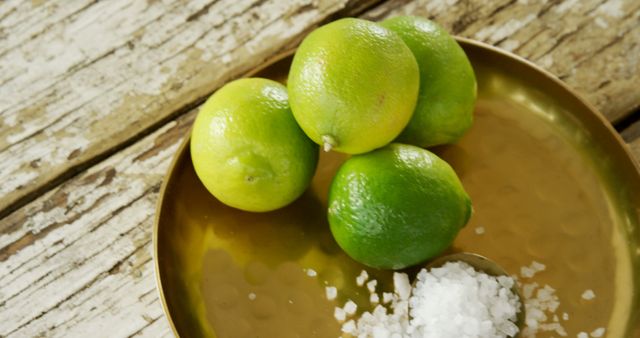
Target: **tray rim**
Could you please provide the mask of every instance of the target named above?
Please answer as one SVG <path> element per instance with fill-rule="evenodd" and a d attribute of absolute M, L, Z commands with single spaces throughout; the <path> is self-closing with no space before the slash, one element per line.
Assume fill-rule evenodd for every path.
<path fill-rule="evenodd" d="M 559 87 L 573 98 L 588 111 L 587 115 L 598 120 L 599 124 L 604 126 L 607 134 L 613 137 L 618 146 L 623 152 L 623 157 L 630 162 L 640 183 L 640 160 L 635 158 L 629 146 L 600 111 L 580 94 L 553 74 L 532 62 L 515 54 L 486 43 L 468 38 L 457 36 L 453 36 L 462 47 L 468 46 L 474 48 L 483 49 L 507 58 L 528 68 L 533 72 L 536 72 Z M 177 166 L 185 154 L 190 141 L 191 127 L 190 127 L 180 145 L 173 156 L 171 163 L 164 176 L 155 206 L 154 222 L 152 232 L 154 271 L 156 287 L 164 314 L 170 325 L 172 332 L 177 338 L 181 337 L 177 330 L 168 306 L 163 287 L 158 257 L 159 251 L 158 241 L 160 221 L 166 191 Z M 267 59 L 259 66 L 246 72 L 237 78 L 250 77 L 269 67 L 279 61 L 294 54 L 297 48 L 291 48 L 280 52 Z"/>

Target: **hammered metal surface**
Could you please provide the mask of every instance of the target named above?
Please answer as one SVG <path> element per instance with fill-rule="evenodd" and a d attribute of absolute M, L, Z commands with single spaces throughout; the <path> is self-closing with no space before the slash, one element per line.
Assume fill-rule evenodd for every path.
<path fill-rule="evenodd" d="M 493 259 L 511 273 L 517 274 L 534 260 L 546 264 L 546 270 L 520 282 L 548 285 L 556 289 L 560 300 L 558 314 L 567 313 L 571 319 L 562 322 L 569 336 L 606 326 L 608 337 L 637 336 L 640 329 L 637 323 L 639 264 L 638 237 L 640 178 L 637 168 L 610 127 L 593 111 L 562 85 L 525 62 L 482 45 L 461 40 L 478 76 L 479 92 L 473 129 L 456 145 L 441 147 L 434 150 L 453 165 L 473 201 L 474 213 L 470 222 L 456 240 L 450 252 L 463 251 L 475 252 Z M 336 337 L 340 335 L 339 325 L 333 318 L 333 308 L 348 299 L 356 301 L 362 310 L 369 307 L 368 294 L 355 285 L 355 278 L 363 267 L 346 256 L 332 239 L 326 219 L 326 195 L 334 172 L 345 157 L 334 153 L 322 154 L 312 186 L 299 200 L 282 210 L 260 214 L 243 212 L 223 205 L 207 193 L 195 176 L 187 147 L 182 146 L 167 177 L 160 201 L 154 237 L 158 280 L 163 304 L 177 335 L 184 337 Z M 260 71 L 257 75 L 281 80 L 285 78 L 290 59 L 286 58 Z M 391 272 L 368 270 L 385 291 L 390 289 Z M 335 302 L 325 298 L 325 285 L 337 286 L 340 294 Z M 593 290 L 597 298 L 588 301 L 580 297 L 585 290 Z M 539 334 L 538 337 L 551 337 L 555 334 Z"/>

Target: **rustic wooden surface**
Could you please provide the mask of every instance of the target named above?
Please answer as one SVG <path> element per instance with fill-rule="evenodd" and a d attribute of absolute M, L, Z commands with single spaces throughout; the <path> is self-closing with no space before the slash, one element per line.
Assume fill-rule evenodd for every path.
<path fill-rule="evenodd" d="M 640 2 L 632 0 L 539 1 L 527 0 L 464 1 L 460 0 L 329 0 L 271 1 L 235 0 L 169 1 L 17 0 L 0 2 L 0 336 L 24 337 L 145 336 L 172 336 L 156 294 L 151 253 L 151 233 L 155 204 L 162 178 L 177 147 L 187 131 L 202 100 L 228 80 L 242 75 L 278 52 L 296 45 L 304 35 L 319 24 L 344 16 L 359 16 L 376 20 L 399 14 L 415 14 L 432 18 L 456 34 L 493 44 L 529 59 L 561 78 L 597 107 L 620 131 L 640 159 L 640 89 Z"/>

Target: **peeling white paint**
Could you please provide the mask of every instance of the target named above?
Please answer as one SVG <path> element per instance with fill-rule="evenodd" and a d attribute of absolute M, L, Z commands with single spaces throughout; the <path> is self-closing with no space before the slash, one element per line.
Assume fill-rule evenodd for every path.
<path fill-rule="evenodd" d="M 17 115 L 13 114 L 10 114 L 5 117 L 3 121 L 6 126 L 9 127 L 15 127 L 17 124 Z"/>
<path fill-rule="evenodd" d="M 563 14 L 570 10 L 573 11 L 577 11 L 580 9 L 581 5 L 580 0 L 566 0 L 561 3 L 553 9 L 554 12 L 558 14 Z"/>
<path fill-rule="evenodd" d="M 554 62 L 553 58 L 551 54 L 546 54 L 548 55 L 544 55 L 538 62 L 538 64 L 547 70 L 548 70 L 552 67 Z"/>
<path fill-rule="evenodd" d="M 597 9 L 597 12 L 612 18 L 620 18 L 624 16 L 625 12 L 623 8 L 625 2 L 622 0 L 608 0 Z"/>
<path fill-rule="evenodd" d="M 192 84 L 215 83 L 239 74 L 249 68 L 248 56 L 259 60 L 272 54 L 286 42 L 296 37 L 309 26 L 325 18 L 328 14 L 344 7 L 346 0 L 318 1 L 318 7 L 297 12 L 298 7 L 310 4 L 308 0 L 292 2 L 267 1 L 254 8 L 255 0 L 217 1 L 201 16 L 192 21 L 185 20 L 212 1 L 200 0 L 183 4 L 172 2 L 117 1 L 96 3 L 60 24 L 56 24 L 31 40 L 0 57 L 0 67 L 10 72 L 0 72 L 0 82 L 7 78 L 7 83 L 0 87 L 0 112 L 8 125 L 16 124 L 14 128 L 0 129 L 0 146 L 10 146 L 0 156 L 0 163 L 8 163 L 0 168 L 0 192 L 9 202 L 68 169 L 72 162 L 67 159 L 78 148 L 82 159 L 112 145 L 114 137 L 127 137 L 169 113 L 163 106 L 203 94 L 208 88 Z M 193 58 L 201 50 L 204 59 L 209 61 L 199 64 Z M 32 112 L 26 111 L 35 104 L 44 107 L 41 111 Z M 26 113 L 30 114 L 26 123 L 18 123 Z M 234 60 L 246 60 L 233 63 L 234 67 L 225 67 Z M 23 184 L 24 190 L 15 190 Z M 33 168 L 30 163 L 39 163 Z M 97 60 L 85 67 L 92 60 Z"/>
<path fill-rule="evenodd" d="M 447 11 L 451 7 L 458 3 L 458 0 L 434 0 L 436 1 L 431 1 L 427 2 L 426 7 L 427 11 L 431 13 L 439 13 Z M 418 5 L 417 1 L 415 5 Z"/>
<path fill-rule="evenodd" d="M 596 17 L 595 20 L 595 24 L 599 27 L 605 29 L 609 27 L 607 21 L 601 17 Z"/>
<path fill-rule="evenodd" d="M 37 171 L 31 170 L 32 171 L 27 171 L 19 173 L 16 173 L 7 181 L 0 183 L 0 195 L 5 194 L 12 192 L 20 187 L 25 186 L 31 183 L 38 175 Z"/>
<path fill-rule="evenodd" d="M 520 45 L 519 41 L 510 39 L 508 39 L 503 42 L 500 47 L 508 51 L 512 51 L 519 47 Z"/>
<path fill-rule="evenodd" d="M 98 277 L 102 272 L 106 271 L 118 261 L 136 250 L 135 237 L 123 237 L 117 236 L 134 225 L 134 231 L 138 232 L 138 240 L 150 234 L 142 232 L 136 225 L 146 220 L 150 222 L 153 211 L 153 201 L 145 200 L 140 200 L 111 219 L 104 225 L 92 232 L 84 234 L 82 241 L 78 241 L 66 247 L 52 257 L 43 256 L 35 259 L 40 267 L 25 273 L 18 278 L 7 284 L 3 284 L 3 291 L 9 295 L 21 292 L 22 296 L 7 299 L 2 307 L 11 309 L 11 311 L 0 311 L 0 334 L 4 335 L 23 325 L 29 323 L 40 311 L 47 311 L 59 302 L 79 291 L 93 279 Z M 69 232 L 72 228 L 60 228 L 53 232 Z M 49 270 L 42 278 L 36 277 Z"/>
<path fill-rule="evenodd" d="M 512 35 L 528 24 L 536 18 L 536 14 L 530 14 L 525 17 L 521 19 L 511 19 L 504 23 L 488 26 L 478 31 L 474 36 L 477 40 L 487 41 L 491 43 L 499 41 Z"/>

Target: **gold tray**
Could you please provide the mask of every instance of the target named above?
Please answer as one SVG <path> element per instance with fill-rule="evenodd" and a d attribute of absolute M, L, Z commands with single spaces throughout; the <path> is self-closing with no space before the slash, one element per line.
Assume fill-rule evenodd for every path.
<path fill-rule="evenodd" d="M 484 44 L 464 39 L 458 39 L 473 64 L 478 80 L 478 96 L 474 126 L 457 145 L 441 147 L 434 150 L 453 165 L 472 199 L 475 211 L 470 222 L 457 238 L 450 252 L 471 251 L 490 257 L 515 275 L 536 260 L 548 267 L 530 279 L 520 279 L 525 283 L 548 284 L 556 290 L 560 303 L 557 314 L 567 313 L 570 320 L 559 319 L 570 337 L 605 326 L 607 337 L 640 337 L 640 178 L 639 169 L 622 140 L 603 117 L 556 78 L 523 59 Z M 368 308 L 368 292 L 355 285 L 355 278 L 364 267 L 349 259 L 337 246 L 330 235 L 326 218 L 326 202 L 328 187 L 335 171 L 345 156 L 334 153 L 323 153 L 311 188 L 298 200 L 286 208 L 270 213 L 246 213 L 224 206 L 210 195 L 199 182 L 192 167 L 187 137 L 177 153 L 161 189 L 153 235 L 157 281 L 162 305 L 177 337 L 338 337 L 341 329 L 333 317 L 333 306 L 341 306 L 347 298 L 354 299 L 362 310 Z M 285 81 L 293 51 L 275 58 L 251 75 Z M 390 272 L 367 269 L 385 291 L 391 289 Z M 331 303 L 324 295 L 324 286 L 338 286 L 339 298 Z M 580 296 L 587 290 L 593 290 L 597 298 L 587 301 Z M 316 270 L 317 276 L 309 277 L 306 269 Z M 537 337 L 550 337 L 558 334 L 546 333 Z"/>

